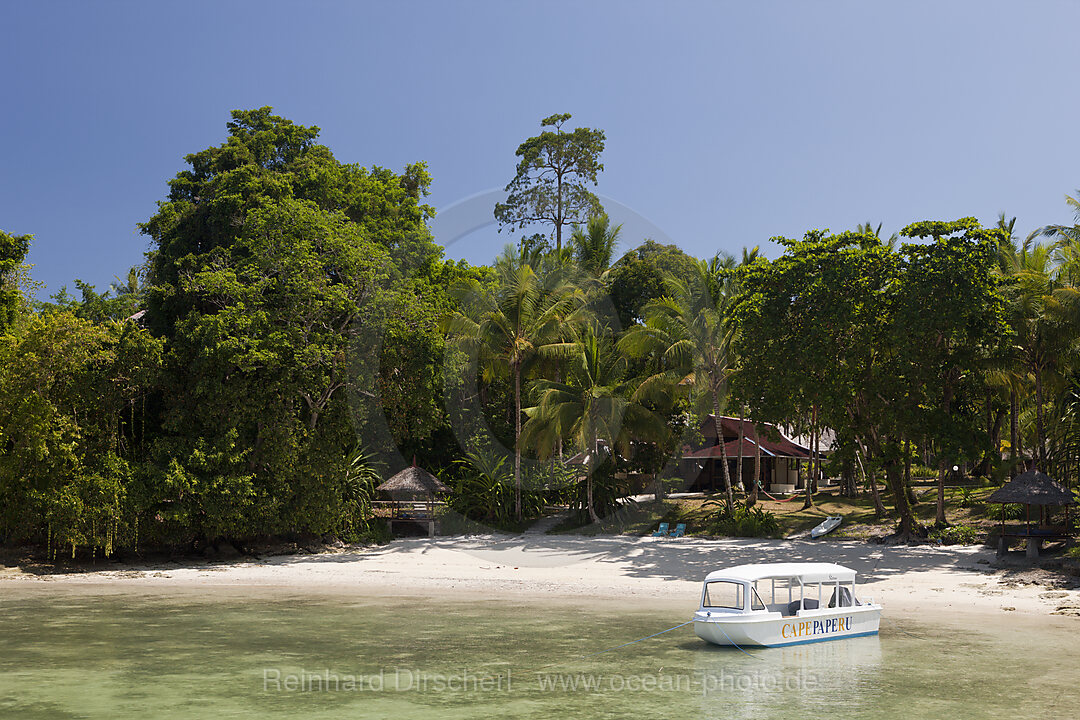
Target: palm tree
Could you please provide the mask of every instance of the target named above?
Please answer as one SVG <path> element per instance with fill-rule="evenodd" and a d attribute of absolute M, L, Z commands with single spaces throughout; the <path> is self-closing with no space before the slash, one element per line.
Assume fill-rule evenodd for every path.
<path fill-rule="evenodd" d="M 603 213 L 590 217 L 585 227 L 574 225 L 570 241 L 575 259 L 580 267 L 594 277 L 599 277 L 611 266 L 622 225 L 611 226 L 608 215 Z"/>
<path fill-rule="evenodd" d="M 1051 262 L 1053 250 L 1051 246 L 1035 242 L 1033 232 L 1009 259 L 1011 283 L 1007 286 L 1010 320 L 1016 335 L 1014 351 L 1018 364 L 1033 379 L 1035 392 L 1035 453 L 1038 465 L 1044 466 L 1047 458 L 1044 410 L 1044 391 L 1047 383 L 1058 385 L 1063 382 L 1065 362 L 1075 345 L 1076 337 L 1064 318 L 1068 308 L 1077 306 L 1070 298 L 1070 293 L 1061 294 L 1062 288 L 1055 278 Z"/>
<path fill-rule="evenodd" d="M 110 284 L 110 288 L 116 297 L 120 297 L 126 295 L 138 295 L 142 290 L 141 280 L 142 278 L 142 269 L 138 266 L 133 266 L 128 272 L 124 279 L 114 275 L 114 281 Z"/>
<path fill-rule="evenodd" d="M 526 411 L 529 417 L 521 437 L 523 444 L 536 446 L 540 459 L 549 458 L 555 446 L 554 438 L 563 438 L 586 451 L 590 459 L 586 482 L 587 509 L 591 520 L 599 523 L 593 500 L 593 472 L 600 463 L 600 442 L 605 441 L 608 447 L 629 457 L 633 441 L 662 442 L 667 438 L 668 429 L 664 420 L 645 405 L 633 382 L 626 378 L 628 367 L 627 358 L 614 351 L 609 334 L 588 327 L 578 341 L 566 367 L 567 376 L 565 381 L 539 379 L 532 388 L 538 404 Z"/>
<path fill-rule="evenodd" d="M 628 330 L 619 343 L 620 348 L 633 354 L 651 354 L 657 359 L 659 371 L 645 381 L 645 386 L 660 384 L 699 390 L 707 393 L 716 421 L 725 490 L 729 507 L 734 503 L 730 473 L 721 424 L 721 407 L 726 398 L 726 386 L 734 367 L 732 352 L 733 331 L 729 319 L 729 310 L 734 296 L 731 272 L 735 266 L 734 258 L 725 254 L 717 254 L 711 260 L 698 262 L 695 273 L 690 279 L 667 277 L 664 282 L 669 295 L 646 304 L 645 322 Z"/>
<path fill-rule="evenodd" d="M 530 261 L 508 247 L 496 263 L 497 281 L 492 289 L 483 290 L 474 282 L 463 289 L 463 311 L 453 312 L 443 318 L 441 326 L 451 337 L 451 341 L 477 358 L 489 379 L 496 375 L 512 378 L 514 392 L 514 419 L 515 437 L 514 460 L 515 510 L 518 521 L 523 519 L 521 489 L 522 379 L 532 365 L 544 359 L 572 353 L 576 345 L 568 340 L 568 334 L 583 307 L 583 293 L 553 270 L 542 276 Z"/>

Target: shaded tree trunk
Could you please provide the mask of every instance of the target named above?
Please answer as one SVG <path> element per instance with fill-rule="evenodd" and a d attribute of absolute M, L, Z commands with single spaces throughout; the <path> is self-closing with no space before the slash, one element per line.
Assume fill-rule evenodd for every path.
<path fill-rule="evenodd" d="M 948 524 L 945 514 L 945 495 L 944 491 L 945 479 L 947 471 L 947 461 L 943 456 L 939 460 L 939 466 L 937 488 L 937 503 L 935 525 L 938 527 L 946 527 Z"/>
<path fill-rule="evenodd" d="M 904 450 L 904 458 L 903 462 L 904 470 L 904 482 L 905 492 L 907 496 L 908 502 L 911 506 L 917 505 L 918 501 L 914 493 L 911 481 L 910 444 L 909 440 L 905 439 L 903 446 Z"/>
<path fill-rule="evenodd" d="M 761 448 L 759 442 L 755 439 L 755 449 L 754 478 L 750 496 L 749 505 L 753 506 L 758 500 L 758 495 L 761 478 Z M 755 437 L 758 438 L 758 431 L 755 431 Z"/>
<path fill-rule="evenodd" d="M 521 463 L 520 437 L 521 433 L 521 400 L 520 383 L 521 375 L 519 363 L 514 363 L 515 394 L 515 448 L 514 467 L 515 489 L 515 507 L 516 517 L 519 522 L 523 520 L 522 503 L 522 488 L 520 467 Z M 591 509 L 591 484 L 590 485 L 590 511 Z"/>
<path fill-rule="evenodd" d="M 816 460 L 817 460 L 815 439 L 817 430 L 817 408 L 815 405 L 812 410 L 811 427 L 811 436 L 810 440 L 811 448 L 811 456 L 808 476 L 805 482 L 805 499 L 802 509 L 807 509 L 813 506 L 812 492 L 816 474 Z"/>
<path fill-rule="evenodd" d="M 886 479 L 894 496 L 895 506 L 900 519 L 900 523 L 896 535 L 899 540 L 904 541 L 913 537 L 915 533 L 915 522 L 911 506 L 909 505 L 903 478 L 903 471 L 894 460 L 887 460 L 885 465 Z"/>
<path fill-rule="evenodd" d="M 877 488 L 876 477 L 871 473 L 868 478 L 860 453 L 857 448 L 856 453 L 856 459 L 864 481 L 865 482 L 869 481 L 873 501 L 875 508 L 875 513 L 877 520 L 885 517 L 886 511 Z"/>
<path fill-rule="evenodd" d="M 1013 390 L 1010 393 L 1011 414 L 1010 423 L 1011 460 L 1010 479 L 1013 479 L 1018 473 L 1018 464 L 1022 462 L 1022 441 L 1019 426 L 1019 397 L 1017 391 Z"/>
<path fill-rule="evenodd" d="M 590 518 L 593 523 L 599 523 L 600 519 L 595 511 L 593 492 L 593 482 L 594 470 L 599 468 L 598 436 L 594 432 L 592 442 L 592 460 L 587 477 L 587 507 Z"/>
<path fill-rule="evenodd" d="M 1046 459 L 1045 436 L 1043 412 L 1043 391 L 1041 373 L 1037 370 L 1035 374 L 1036 398 L 1036 443 L 1035 454 L 1039 469 L 1045 471 Z"/>
<path fill-rule="evenodd" d="M 721 419 L 719 399 L 719 391 L 714 388 L 713 393 L 715 425 L 718 441 L 721 448 L 722 469 L 727 506 L 729 509 L 733 509 L 733 494 L 727 455 L 724 440 Z"/>
<path fill-rule="evenodd" d="M 737 461 L 736 479 L 741 487 L 745 490 L 743 470 L 744 459 L 743 446 L 745 440 L 744 421 L 744 414 L 743 409 L 740 405 L 739 420 L 738 451 L 739 453 Z"/>

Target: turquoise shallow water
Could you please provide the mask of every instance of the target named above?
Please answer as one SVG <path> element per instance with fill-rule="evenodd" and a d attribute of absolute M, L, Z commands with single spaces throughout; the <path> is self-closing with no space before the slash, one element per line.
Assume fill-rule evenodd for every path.
<path fill-rule="evenodd" d="M 424 599 L 283 594 L 279 591 L 124 592 L 52 585 L 0 591 L 0 718 L 168 718 L 243 717 L 277 718 L 666 717 L 686 718 L 933 717 L 1072 716 L 1080 694 L 1078 621 L 1054 618 L 1038 623 L 1004 615 L 991 626 L 957 614 L 933 623 L 883 619 L 880 636 L 748 652 L 707 646 L 687 628 L 591 658 L 580 657 L 683 623 L 692 611 L 604 608 L 599 603 L 476 601 L 437 603 Z"/>

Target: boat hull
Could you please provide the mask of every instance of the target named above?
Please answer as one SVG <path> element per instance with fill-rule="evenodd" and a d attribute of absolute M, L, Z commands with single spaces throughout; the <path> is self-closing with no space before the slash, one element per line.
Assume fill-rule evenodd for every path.
<path fill-rule="evenodd" d="M 878 634 L 882 607 L 875 605 L 862 605 L 852 607 L 805 610 L 796 616 L 783 617 L 778 613 L 754 613 L 705 616 L 701 611 L 694 617 L 694 631 L 702 639 L 715 645 L 758 647 L 779 647 Z"/>

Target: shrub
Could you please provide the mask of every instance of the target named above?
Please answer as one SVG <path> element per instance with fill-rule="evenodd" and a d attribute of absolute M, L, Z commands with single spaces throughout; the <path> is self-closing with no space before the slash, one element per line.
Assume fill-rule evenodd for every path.
<path fill-rule="evenodd" d="M 1024 518 L 1025 514 L 1023 505 L 1019 504 L 1004 504 L 1004 516 L 1006 520 L 1020 520 Z"/>
<path fill-rule="evenodd" d="M 630 490 L 625 481 L 615 478 L 614 471 L 614 465 L 609 457 L 593 470 L 592 482 L 593 506 L 598 517 L 607 518 L 614 515 L 623 507 L 619 499 L 629 495 Z M 584 523 L 589 521 L 587 497 L 587 482 L 583 479 L 574 484 L 574 493 L 570 500 L 570 507 L 575 513 L 580 521 Z"/>
<path fill-rule="evenodd" d="M 943 544 L 950 545 L 958 544 L 969 545 L 977 543 L 978 531 L 975 527 L 964 525 L 950 526 L 952 527 L 934 529 L 929 534 L 929 538 Z"/>
<path fill-rule="evenodd" d="M 780 533 L 780 526 L 774 515 L 760 507 L 747 508 L 741 505 L 732 510 L 724 504 L 708 517 L 706 527 L 708 533 L 716 535 L 724 535 L 740 537 L 777 537 Z M 713 503 L 718 501 L 709 501 Z"/>
<path fill-rule="evenodd" d="M 466 451 L 465 458 L 457 462 L 459 477 L 453 484 L 453 490 L 448 503 L 451 509 L 470 520 L 502 529 L 517 529 L 515 508 L 513 462 L 511 458 L 482 451 Z M 541 515 L 544 505 L 544 493 L 527 478 L 523 478 L 522 501 L 523 515 L 527 518 Z"/>

